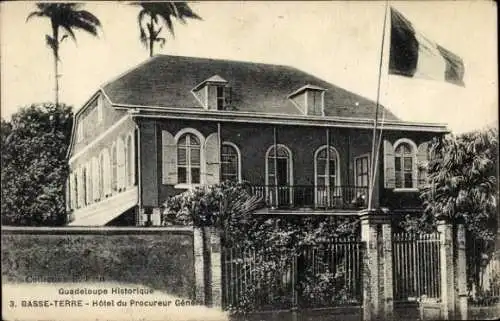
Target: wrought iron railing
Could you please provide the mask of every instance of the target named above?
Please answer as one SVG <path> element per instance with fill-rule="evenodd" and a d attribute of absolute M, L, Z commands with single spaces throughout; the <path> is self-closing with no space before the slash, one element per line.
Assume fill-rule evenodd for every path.
<path fill-rule="evenodd" d="M 368 187 L 348 186 L 326 186 L 304 185 L 287 186 L 265 185 L 250 185 L 250 193 L 261 196 L 265 200 L 268 207 L 275 208 L 303 208 L 326 209 L 358 209 L 367 207 L 368 191 Z"/>

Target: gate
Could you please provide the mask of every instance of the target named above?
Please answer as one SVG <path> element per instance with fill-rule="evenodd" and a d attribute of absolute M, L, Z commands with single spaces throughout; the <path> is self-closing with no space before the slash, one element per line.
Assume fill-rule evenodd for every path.
<path fill-rule="evenodd" d="M 427 234 L 393 233 L 393 283 L 394 301 L 405 302 L 417 300 L 424 296 L 429 299 L 434 299 L 439 300 L 441 296 L 440 259 L 439 251 L 440 247 L 439 232 Z"/>
<path fill-rule="evenodd" d="M 365 243 L 353 238 L 329 240 L 313 246 L 304 246 L 296 253 L 274 253 L 261 249 L 235 247 L 231 248 L 222 248 L 222 303 L 224 309 L 245 309 L 254 311 L 285 310 L 296 308 L 322 308 L 343 305 L 360 305 L 362 301 L 362 260 Z"/>

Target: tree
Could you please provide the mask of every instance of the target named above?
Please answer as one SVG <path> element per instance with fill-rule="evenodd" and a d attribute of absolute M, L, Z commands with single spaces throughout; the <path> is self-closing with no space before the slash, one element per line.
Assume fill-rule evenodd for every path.
<path fill-rule="evenodd" d="M 201 20 L 201 17 L 194 13 L 186 2 L 175 2 L 171 1 L 165 2 L 151 2 L 143 1 L 134 3 L 132 5 L 140 6 L 141 9 L 138 15 L 138 23 L 140 31 L 140 41 L 148 48 L 150 57 L 152 57 L 154 53 L 154 44 L 159 42 L 160 48 L 164 46 L 166 39 L 159 36 L 162 30 L 163 26 L 166 26 L 170 33 L 174 36 L 173 17 L 185 25 L 187 17 L 188 18 Z"/>
<path fill-rule="evenodd" d="M 65 223 L 66 214 L 65 209 L 64 188 L 68 173 L 68 167 L 66 157 L 66 152 L 69 144 L 73 115 L 70 107 L 63 104 L 59 105 L 49 104 L 34 104 L 19 110 L 9 122 L 2 119 L 1 126 L 1 208 L 2 224 L 11 225 L 29 225 L 33 226 L 50 225 L 61 225 Z"/>
<path fill-rule="evenodd" d="M 30 13 L 25 21 L 28 21 L 34 17 L 48 18 L 50 20 L 52 35 L 45 35 L 46 43 L 52 51 L 54 60 L 55 94 L 55 104 L 59 105 L 59 78 L 58 65 L 60 60 L 59 53 L 60 44 L 69 36 L 76 42 L 74 31 L 76 29 L 84 31 L 94 36 L 97 36 L 97 30 L 101 25 L 99 19 L 91 13 L 85 10 L 79 10 L 83 4 L 77 3 L 37 3 L 36 6 L 38 10 Z M 61 28 L 63 31 L 61 34 Z"/>
<path fill-rule="evenodd" d="M 426 186 L 422 189 L 421 194 L 425 209 L 421 216 L 413 217 L 408 216 L 402 223 L 402 227 L 408 231 L 418 232 L 435 230 L 437 221 L 443 219 L 447 220 L 453 224 L 462 223 L 466 229 L 466 242 L 467 272 L 470 290 L 473 284 L 479 285 L 481 267 L 485 264 L 484 259 L 491 259 L 491 254 L 495 249 L 495 239 L 498 227 L 498 130 L 491 128 L 485 130 L 471 132 L 456 136 L 452 135 L 433 141 L 430 150 L 430 161 L 422 167 L 427 171 L 428 177 Z"/>
<path fill-rule="evenodd" d="M 421 196 L 425 206 L 425 214 L 423 219 L 429 222 L 442 218 L 449 219 L 456 222 L 464 222 L 468 230 L 477 237 L 482 239 L 493 240 L 497 227 L 498 215 L 497 211 L 498 193 L 498 169 L 498 133 L 496 129 L 488 129 L 486 130 L 467 133 L 457 136 L 450 136 L 433 142 L 430 151 L 430 160 L 427 166 L 428 176 L 428 183 L 422 191 Z"/>

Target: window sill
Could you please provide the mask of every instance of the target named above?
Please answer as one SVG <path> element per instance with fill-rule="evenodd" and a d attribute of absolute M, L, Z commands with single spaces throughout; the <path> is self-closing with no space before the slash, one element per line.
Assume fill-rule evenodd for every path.
<path fill-rule="evenodd" d="M 175 184 L 174 187 L 176 189 L 192 189 L 201 186 L 201 184 L 191 184 L 185 183 Z"/>
<path fill-rule="evenodd" d="M 396 188 L 392 190 L 395 192 L 417 192 L 420 190 L 417 188 Z"/>

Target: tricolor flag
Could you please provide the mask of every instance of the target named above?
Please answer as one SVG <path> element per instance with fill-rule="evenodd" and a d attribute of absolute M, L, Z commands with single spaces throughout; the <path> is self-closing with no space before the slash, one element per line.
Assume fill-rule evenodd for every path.
<path fill-rule="evenodd" d="M 411 22 L 406 19 L 403 15 L 393 8 L 391 8 L 391 39 L 390 52 L 389 73 L 403 76 L 437 80 L 443 80 L 458 85 L 464 86 L 463 78 L 464 74 L 464 64 L 462 59 L 458 56 L 425 37 L 414 28 Z"/>

